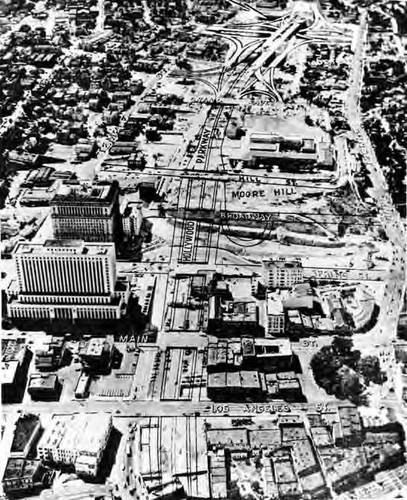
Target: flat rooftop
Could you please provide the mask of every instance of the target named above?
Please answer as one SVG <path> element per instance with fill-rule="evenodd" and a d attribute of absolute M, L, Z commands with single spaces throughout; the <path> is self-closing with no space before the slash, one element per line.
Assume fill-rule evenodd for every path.
<path fill-rule="evenodd" d="M 267 270 L 270 266 L 272 268 L 276 267 L 281 268 L 301 268 L 303 263 L 299 260 L 279 260 L 270 259 L 266 260 L 263 260 L 263 264 Z"/>
<path fill-rule="evenodd" d="M 247 446 L 249 443 L 248 437 L 248 433 L 247 429 L 243 428 L 223 428 L 219 429 L 208 429 L 206 432 L 206 436 L 208 445 L 226 447 L 231 446 L 242 445 Z"/>
<path fill-rule="evenodd" d="M 79 350 L 79 354 L 82 355 L 97 357 L 101 356 L 104 352 L 110 350 L 112 346 L 111 342 L 107 338 L 103 337 L 97 337 L 92 339 L 80 345 Z"/>
<path fill-rule="evenodd" d="M 54 390 L 58 382 L 58 378 L 56 374 L 49 374 L 45 375 L 33 374 L 30 378 L 29 385 L 29 389 L 50 389 Z"/>
<path fill-rule="evenodd" d="M 22 339 L 2 339 L 1 344 L 1 350 L 2 362 L 12 361 L 15 360 L 19 360 L 19 354 L 25 346 L 26 342 Z"/>
<path fill-rule="evenodd" d="M 7 463 L 7 465 L 4 474 L 3 479 L 21 479 L 25 477 L 32 477 L 40 465 L 40 460 L 28 460 L 17 458 L 10 458 Z"/>
<path fill-rule="evenodd" d="M 106 413 L 81 413 L 83 414 L 61 415 L 54 415 L 50 424 L 46 429 L 39 443 L 39 448 L 58 448 L 62 450 L 66 450 L 75 451 L 79 453 L 98 453 L 104 445 L 106 434 L 111 425 L 111 415 Z"/>
<path fill-rule="evenodd" d="M 106 242 L 97 242 L 93 243 L 80 240 L 59 240 L 49 239 L 43 243 L 35 243 L 19 242 L 16 246 L 14 252 L 15 255 L 24 255 L 28 254 L 35 255 L 61 254 L 78 255 L 101 255 L 115 252 L 115 247 L 114 243 Z"/>
<path fill-rule="evenodd" d="M 113 201 L 115 195 L 118 190 L 116 183 L 109 183 L 108 181 L 90 185 L 85 185 L 78 182 L 66 183 L 62 184 L 52 200 L 52 204 L 66 203 L 75 204 L 94 203 L 103 204 L 107 204 Z"/>
<path fill-rule="evenodd" d="M 18 453 L 23 452 L 27 444 L 30 440 L 33 434 L 37 428 L 39 424 L 39 419 L 37 415 L 27 414 L 29 415 L 24 415 L 19 418 L 16 424 L 12 443 L 11 448 L 11 453 Z"/>

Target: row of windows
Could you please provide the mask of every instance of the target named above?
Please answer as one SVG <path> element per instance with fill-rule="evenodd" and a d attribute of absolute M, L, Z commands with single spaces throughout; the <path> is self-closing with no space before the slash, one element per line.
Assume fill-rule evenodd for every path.
<path fill-rule="evenodd" d="M 106 259 L 96 259 L 88 260 L 63 257 L 49 259 L 51 258 L 36 257 L 38 258 L 25 259 L 21 259 L 21 265 L 17 266 L 20 288 L 23 291 L 35 293 L 59 293 L 63 294 L 68 293 L 109 293 L 109 268 Z"/>
<path fill-rule="evenodd" d="M 109 304 L 111 299 L 111 295 L 105 296 L 102 295 L 98 296 L 70 295 L 29 295 L 19 294 L 19 300 L 21 303 L 48 304 L 59 304 L 63 303 L 76 304 Z"/>
<path fill-rule="evenodd" d="M 81 319 L 120 319 L 120 306 L 100 307 L 96 308 L 92 307 L 82 307 L 75 310 L 75 308 L 31 307 L 23 307 L 16 305 L 12 305 L 8 307 L 8 316 L 16 318 L 35 318 L 58 319 L 69 319 L 71 320 L 76 318 Z"/>
<path fill-rule="evenodd" d="M 276 332 L 280 333 L 284 331 L 285 323 L 285 319 L 283 315 L 279 316 L 280 315 L 270 315 L 268 318 L 268 331 L 271 332 Z"/>
<path fill-rule="evenodd" d="M 112 207 L 107 207 L 93 206 L 81 204 L 82 205 L 54 205 L 52 208 L 52 214 L 59 215 L 75 215 L 79 216 L 94 215 L 108 215 L 111 211 Z"/>
<path fill-rule="evenodd" d="M 286 269 L 276 268 L 274 269 L 269 271 L 269 277 L 288 276 L 303 276 L 303 270 L 302 268 L 298 269 Z"/>
<path fill-rule="evenodd" d="M 108 230 L 113 227 L 113 221 L 110 219 L 89 219 L 83 218 L 79 219 L 73 218 L 67 219 L 53 219 L 53 227 L 57 230 L 71 230 L 77 227 L 84 227 L 90 230 L 95 228 L 98 229 Z"/>

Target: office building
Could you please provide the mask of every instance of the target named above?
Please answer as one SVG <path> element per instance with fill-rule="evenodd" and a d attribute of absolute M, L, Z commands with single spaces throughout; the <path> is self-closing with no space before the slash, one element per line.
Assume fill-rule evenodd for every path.
<path fill-rule="evenodd" d="M 80 356 L 85 369 L 94 373 L 107 373 L 110 371 L 114 350 L 114 345 L 112 337 L 94 337 L 87 340 L 81 340 L 79 344 L 78 354 Z"/>
<path fill-rule="evenodd" d="M 127 204 L 123 211 L 122 216 L 123 239 L 126 241 L 133 242 L 139 239 L 140 234 L 143 222 L 142 207 L 141 203 L 131 205 Z"/>
<path fill-rule="evenodd" d="M 129 292 L 128 282 L 117 279 L 114 243 L 87 243 L 77 240 L 47 240 L 44 244 L 20 242 L 13 251 L 17 274 L 17 282 L 12 281 L 8 290 L 8 316 L 16 318 L 47 319 L 64 319 L 68 320 L 85 319 L 118 319 L 125 313 Z"/>
<path fill-rule="evenodd" d="M 104 413 L 89 414 L 83 413 L 82 414 L 62 415 L 54 415 L 51 423 L 44 433 L 38 444 L 38 457 L 46 462 L 67 465 L 74 465 L 76 473 L 91 476 L 97 476 L 100 463 L 103 457 L 110 435 L 112 428 L 112 419 L 111 415 Z"/>
<path fill-rule="evenodd" d="M 59 239 L 81 239 L 91 242 L 117 242 L 121 236 L 121 220 L 119 210 L 119 186 L 117 182 L 100 182 L 90 185 L 85 185 L 76 181 L 70 181 L 63 184 L 54 196 L 50 203 L 54 238 Z"/>
<path fill-rule="evenodd" d="M 267 316 L 267 326 L 266 331 L 268 336 L 278 336 L 284 334 L 286 324 L 284 307 L 280 295 L 274 294 L 269 294 L 267 298 L 266 308 Z"/>
<path fill-rule="evenodd" d="M 269 289 L 290 288 L 295 285 L 303 282 L 304 277 L 302 263 L 298 260 L 277 260 L 271 259 L 269 260 L 263 261 L 263 265 L 264 277 L 266 284 Z"/>

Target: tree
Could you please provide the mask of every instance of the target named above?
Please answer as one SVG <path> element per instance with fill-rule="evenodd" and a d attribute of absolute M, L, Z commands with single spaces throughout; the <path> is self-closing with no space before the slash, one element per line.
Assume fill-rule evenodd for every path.
<path fill-rule="evenodd" d="M 358 364 L 358 370 L 364 378 L 366 384 L 369 384 L 371 382 L 378 384 L 382 384 L 386 379 L 385 373 L 381 370 L 379 358 L 375 356 L 369 355 L 361 358 Z"/>
<path fill-rule="evenodd" d="M 366 404 L 366 395 L 365 390 L 367 385 L 371 382 L 379 384 L 383 383 L 385 379 L 385 375 L 380 368 L 380 363 L 378 358 L 374 356 L 367 356 L 362 358 L 359 350 L 353 350 L 353 341 L 349 338 L 336 336 L 330 345 L 324 346 L 315 354 L 311 360 L 311 366 L 316 383 L 321 387 L 329 394 L 335 395 L 338 399 L 349 399 L 353 404 L 360 405 Z"/>
<path fill-rule="evenodd" d="M 353 403 L 357 405 L 366 404 L 366 398 L 364 394 L 365 390 L 365 387 L 363 383 L 363 378 L 356 372 L 348 367 L 349 366 L 344 365 L 339 371 L 341 379 L 340 380 L 340 395 L 341 395 L 340 399 L 349 399 Z"/>

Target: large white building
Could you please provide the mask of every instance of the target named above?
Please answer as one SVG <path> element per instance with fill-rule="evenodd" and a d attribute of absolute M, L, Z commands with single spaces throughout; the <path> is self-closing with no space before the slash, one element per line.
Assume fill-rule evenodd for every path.
<path fill-rule="evenodd" d="M 297 260 L 276 260 L 270 259 L 263 262 L 264 277 L 266 285 L 269 289 L 290 288 L 295 285 L 303 282 L 303 269 L 301 261 Z"/>
<path fill-rule="evenodd" d="M 112 427 L 112 418 L 110 414 L 102 413 L 89 414 L 83 413 L 81 414 L 72 414 L 54 415 L 50 424 L 46 429 L 38 444 L 38 457 L 46 462 L 68 465 L 74 465 L 77 473 L 93 476 L 97 475 L 99 466 L 109 439 Z"/>
<path fill-rule="evenodd" d="M 10 317 L 25 318 L 74 319 L 107 319 L 120 318 L 125 309 L 129 291 L 128 284 L 117 280 L 116 271 L 115 248 L 114 243 L 88 243 L 78 240 L 47 240 L 44 244 L 20 242 L 14 250 L 14 258 L 18 280 L 11 283 L 9 288 L 8 313 Z"/>

